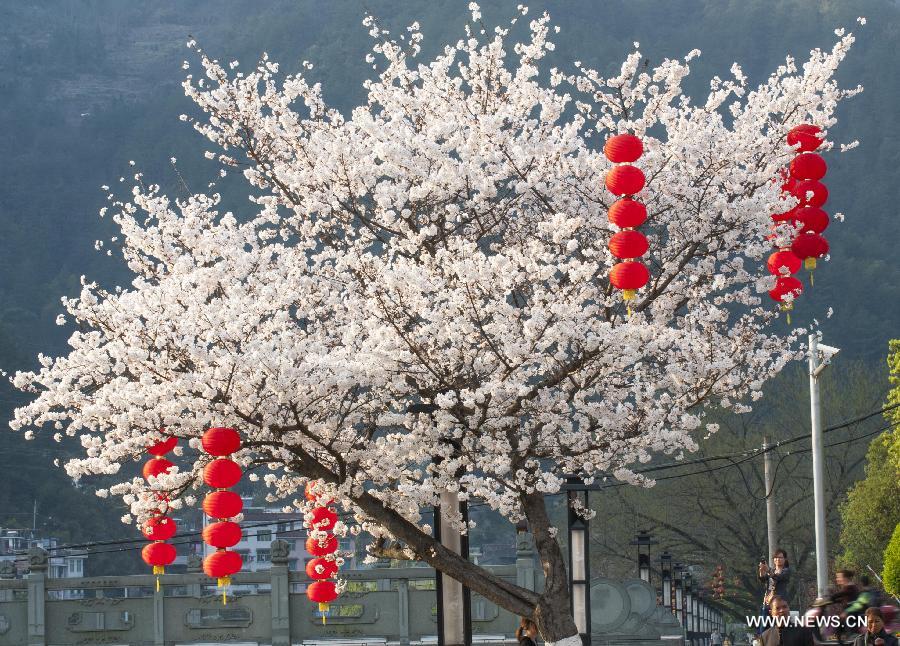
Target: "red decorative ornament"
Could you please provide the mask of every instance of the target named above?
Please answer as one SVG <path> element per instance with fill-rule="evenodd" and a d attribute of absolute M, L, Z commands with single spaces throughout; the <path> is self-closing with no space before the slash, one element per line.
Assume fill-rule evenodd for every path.
<path fill-rule="evenodd" d="M 777 276 L 782 275 L 782 268 L 786 268 L 789 274 L 795 274 L 801 268 L 801 259 L 797 257 L 794 253 L 789 250 L 781 250 L 771 254 L 767 263 L 767 267 L 770 273 Z"/>
<path fill-rule="evenodd" d="M 337 593 L 335 583 L 331 581 L 315 581 L 307 587 L 307 596 L 311 602 L 318 603 L 319 611 L 323 613 L 322 619 L 323 625 L 326 620 L 325 614 L 328 610 L 329 604 L 337 598 Z"/>
<path fill-rule="evenodd" d="M 241 570 L 243 564 L 241 555 L 234 551 L 220 550 L 207 555 L 203 562 L 203 570 L 206 575 L 217 579 L 218 588 L 230 584 L 230 577 Z"/>
<path fill-rule="evenodd" d="M 152 477 L 156 477 L 169 471 L 174 465 L 174 464 L 165 458 L 157 457 L 147 461 L 144 466 L 142 472 L 144 478 L 148 480 Z"/>
<path fill-rule="evenodd" d="M 240 449 L 241 445 L 241 441 L 240 436 L 236 430 L 232 428 L 226 428 L 219 427 L 208 429 L 203 435 L 201 441 L 203 449 L 208 454 L 219 457 L 229 455 Z"/>
<path fill-rule="evenodd" d="M 608 246 L 613 256 L 620 259 L 625 259 L 638 258 L 644 255 L 649 249 L 649 244 L 647 239 L 642 233 L 632 230 L 624 230 L 613 235 L 610 240 Z"/>
<path fill-rule="evenodd" d="M 829 252 L 829 246 L 825 238 L 815 233 L 800 233 L 791 245 L 791 251 L 800 258 L 804 260 L 804 267 L 809 270 L 815 269 L 817 258 L 821 258 Z"/>
<path fill-rule="evenodd" d="M 310 528 L 322 531 L 328 531 L 333 528 L 337 520 L 337 515 L 333 509 L 326 507 L 314 507 L 310 513 L 312 519 Z"/>
<path fill-rule="evenodd" d="M 778 276 L 775 287 L 769 292 L 770 297 L 777 302 L 787 305 L 784 298 L 790 295 L 795 298 L 801 294 L 803 290 L 803 285 L 800 280 L 792 276 Z"/>
<path fill-rule="evenodd" d="M 829 226 L 829 217 L 827 213 L 818 207 L 806 206 L 798 209 L 795 213 L 795 220 L 800 226 L 801 231 L 820 234 Z"/>
<path fill-rule="evenodd" d="M 308 501 L 316 503 L 320 505 L 325 506 L 332 504 L 334 502 L 332 499 L 324 500 L 320 500 L 320 496 L 314 492 L 315 485 L 319 485 L 318 481 L 308 481 L 305 487 L 305 496 Z"/>
<path fill-rule="evenodd" d="M 337 551 L 338 547 L 338 542 L 335 536 L 331 534 L 327 534 L 322 541 L 311 535 L 307 540 L 305 546 L 307 552 L 314 556 L 321 557 L 331 554 Z"/>
<path fill-rule="evenodd" d="M 604 153 L 609 160 L 614 163 L 630 163 L 636 161 L 643 153 L 643 145 L 641 139 L 632 134 L 621 134 L 609 138 L 604 145 Z"/>
<path fill-rule="evenodd" d="M 144 537 L 151 541 L 164 541 L 170 539 L 175 535 L 177 528 L 175 520 L 166 516 L 156 516 L 151 518 L 141 527 L 141 531 Z"/>
<path fill-rule="evenodd" d="M 810 152 L 805 152 L 796 156 L 790 163 L 790 172 L 792 177 L 798 180 L 819 180 L 827 173 L 827 165 L 824 159 L 820 155 Z"/>
<path fill-rule="evenodd" d="M 796 212 L 799 207 L 795 206 L 787 211 L 776 213 L 771 215 L 771 219 L 775 222 L 785 222 L 793 220 Z"/>
<path fill-rule="evenodd" d="M 204 482 L 209 486 L 215 488 L 228 488 L 233 486 L 238 483 L 242 475 L 242 471 L 239 465 L 233 461 L 227 458 L 219 458 L 209 463 L 204 467 L 203 474 Z"/>
<path fill-rule="evenodd" d="M 204 542 L 216 548 L 225 548 L 234 546 L 241 540 L 241 527 L 236 523 L 228 521 L 221 521 L 206 526 L 203 530 L 202 534 Z"/>
<path fill-rule="evenodd" d="M 795 183 L 788 192 L 799 200 L 801 206 L 807 206 L 820 207 L 824 205 L 828 198 L 828 190 L 826 186 L 817 180 L 800 180 Z"/>
<path fill-rule="evenodd" d="M 162 542 L 152 542 L 142 548 L 141 556 L 145 563 L 153 567 L 153 574 L 164 574 L 164 567 L 172 563 L 177 556 L 175 548 L 170 544 Z"/>
<path fill-rule="evenodd" d="M 801 124 L 791 129 L 787 135 L 787 141 L 788 145 L 793 147 L 799 145 L 797 152 L 808 152 L 816 150 L 823 142 L 824 138 L 820 136 L 822 131 L 820 127 L 810 124 Z"/>
<path fill-rule="evenodd" d="M 638 227 L 646 221 L 647 217 L 647 210 L 645 205 L 638 201 L 628 198 L 624 198 L 616 201 L 609 207 L 608 214 L 608 221 L 621 229 Z"/>
<path fill-rule="evenodd" d="M 306 566 L 306 573 L 309 578 L 317 580 L 321 580 L 331 578 L 336 575 L 338 571 L 338 567 L 335 561 L 319 557 L 309 561 Z"/>
<path fill-rule="evenodd" d="M 231 491 L 213 491 L 206 495 L 203 502 L 202 507 L 205 513 L 212 518 L 221 519 L 231 518 L 241 513 L 243 506 L 243 502 L 239 494 Z"/>
<path fill-rule="evenodd" d="M 637 167 L 629 165 L 614 166 L 606 175 L 605 183 L 608 190 L 617 196 L 628 195 L 632 195 L 640 192 L 643 188 L 646 181 L 644 173 Z"/>
<path fill-rule="evenodd" d="M 162 456 L 173 450 L 177 444 L 178 438 L 174 437 L 170 437 L 150 445 L 146 450 L 147 453 L 156 456 Z"/>
<path fill-rule="evenodd" d="M 610 272 L 610 282 L 616 288 L 622 290 L 623 294 L 623 299 L 628 300 L 634 299 L 636 295 L 636 291 L 646 285 L 649 280 L 649 272 L 645 266 L 641 263 L 636 261 L 628 261 L 616 264 Z"/>

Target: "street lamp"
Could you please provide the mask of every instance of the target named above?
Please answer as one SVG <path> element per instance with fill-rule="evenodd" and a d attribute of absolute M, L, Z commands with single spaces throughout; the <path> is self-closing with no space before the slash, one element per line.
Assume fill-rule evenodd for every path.
<path fill-rule="evenodd" d="M 638 568 L 639 578 L 646 582 L 650 583 L 650 546 L 658 543 L 653 540 L 647 530 L 640 530 L 630 545 L 638 547 Z"/>
<path fill-rule="evenodd" d="M 684 582 L 683 578 L 684 572 L 682 564 L 676 563 L 674 566 L 674 580 L 675 592 L 673 602 L 672 610 L 679 622 L 683 624 L 683 588 Z"/>
<path fill-rule="evenodd" d="M 694 594 L 692 577 L 689 571 L 685 571 L 683 575 L 684 587 L 684 610 L 682 622 L 685 628 L 689 633 L 693 631 L 693 598 Z"/>
<path fill-rule="evenodd" d="M 672 608 L 672 556 L 665 550 L 660 557 L 660 567 L 662 583 L 662 598 L 664 607 Z"/>
<path fill-rule="evenodd" d="M 832 358 L 838 353 L 840 349 L 818 343 L 818 333 L 811 333 L 809 337 L 809 366 L 810 388 L 811 432 L 815 521 L 816 563 L 817 597 L 822 598 L 826 597 L 828 583 L 826 526 L 825 519 L 824 462 L 823 439 L 818 377 L 830 363 Z"/>
<path fill-rule="evenodd" d="M 577 628 L 585 644 L 589 644 L 591 625 L 590 617 L 589 576 L 589 557 L 587 552 L 588 538 L 588 524 L 583 517 L 576 512 L 577 507 L 588 509 L 588 493 L 585 489 L 581 500 L 581 492 L 570 488 L 567 492 L 568 514 L 570 593 L 573 614 Z M 572 479 L 569 484 L 576 484 L 579 482 Z"/>

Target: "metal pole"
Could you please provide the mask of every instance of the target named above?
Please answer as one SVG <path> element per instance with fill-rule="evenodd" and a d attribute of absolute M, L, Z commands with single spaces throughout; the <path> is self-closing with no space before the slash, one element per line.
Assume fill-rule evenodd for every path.
<path fill-rule="evenodd" d="M 824 460 L 818 377 L 820 371 L 817 333 L 809 334 L 810 409 L 811 413 L 811 438 L 813 469 L 813 485 L 815 517 L 816 567 L 817 589 L 817 596 L 821 598 L 826 596 L 828 580 L 826 523 L 825 519 Z"/>
<path fill-rule="evenodd" d="M 465 646 L 467 642 L 465 627 L 465 597 L 462 584 L 454 579 L 436 571 L 436 584 L 438 599 L 438 638 L 441 646 Z M 440 507 L 435 514 L 435 522 L 436 538 L 449 550 L 458 554 L 462 554 L 462 542 L 459 532 L 452 531 L 448 516 L 461 507 L 457 492 L 443 491 L 440 495 Z"/>
<path fill-rule="evenodd" d="M 588 539 L 586 522 L 576 513 L 574 503 L 579 499 L 579 492 L 572 490 L 567 490 L 569 558 L 569 581 L 571 608 L 575 622 L 583 643 L 589 644 L 590 636 L 589 599 L 588 580 L 589 564 L 587 556 L 587 547 Z"/>
<path fill-rule="evenodd" d="M 763 443 L 764 461 L 764 469 L 766 504 L 767 531 L 768 543 L 768 558 L 772 558 L 776 549 L 778 548 L 777 527 L 777 519 L 775 507 L 774 490 L 774 470 L 771 461 L 771 451 L 769 451 L 768 438 L 764 437 Z"/>

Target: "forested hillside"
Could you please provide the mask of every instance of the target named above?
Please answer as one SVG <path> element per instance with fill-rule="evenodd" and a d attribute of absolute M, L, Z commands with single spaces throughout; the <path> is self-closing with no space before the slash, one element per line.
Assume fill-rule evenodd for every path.
<path fill-rule="evenodd" d="M 322 82 L 326 98 L 344 112 L 365 98 L 362 82 L 372 70 L 363 60 L 372 43 L 361 23 L 367 9 L 395 34 L 417 19 L 425 35 L 422 58 L 463 36 L 468 1 L 437 3 L 424 0 L 352 0 L 327 3 L 304 0 L 215 1 L 137 3 L 118 0 L 39 0 L 7 4 L 0 34 L 0 142 L 3 174 L 0 201 L 0 365 L 6 371 L 34 366 L 37 352 L 60 353 L 69 329 L 55 326 L 60 297 L 77 292 L 81 274 L 105 284 L 127 283 L 129 276 L 117 258 L 95 250 L 93 241 L 114 235 L 111 224 L 96 215 L 107 200 L 101 184 L 126 192 L 135 167 L 174 196 L 217 180 L 217 168 L 203 158 L 204 141 L 177 117 L 193 109 L 180 87 L 189 34 L 213 57 L 251 65 L 264 50 L 288 72 L 296 71 L 305 59 L 315 64 L 311 77 Z M 702 49 L 686 88 L 700 98 L 713 75 L 726 76 L 733 60 L 741 63 L 752 84 L 760 82 L 790 53 L 802 61 L 812 47 L 831 48 L 834 28 L 844 26 L 860 37 L 839 77 L 845 87 L 861 83 L 866 91 L 839 110 L 840 123 L 829 135 L 838 142 L 861 141 L 856 151 L 828 153 L 829 211 L 847 215 L 829 229 L 832 258 L 817 271 L 815 287 L 805 293 L 794 315 L 795 324 L 818 318 L 828 343 L 844 349 L 841 359 L 854 359 L 881 375 L 887 340 L 900 334 L 900 265 L 895 258 L 900 236 L 897 220 L 900 119 L 900 7 L 888 0 L 854 2 L 810 0 L 622 0 L 584 1 L 531 2 L 529 17 L 547 10 L 560 28 L 552 64 L 569 71 L 576 59 L 605 73 L 615 69 L 637 41 L 652 62 Z M 60 447 L 41 438 L 27 446 L 21 436 L 0 432 L 0 526 L 30 524 L 34 498 L 39 500 L 38 524 L 67 539 L 102 538 L 133 534 L 133 528 L 120 525 L 114 505 L 70 487 L 65 475 L 49 466 Z M 482 2 L 487 25 L 507 23 L 515 14 L 516 2 Z M 253 207 L 227 181 L 221 186 L 235 212 Z M 3 385 L 1 410 L 6 419 L 20 395 Z M 838 388 L 830 413 L 836 417 L 850 417 L 859 407 L 842 407 Z M 718 438 L 720 451 L 729 438 Z"/>

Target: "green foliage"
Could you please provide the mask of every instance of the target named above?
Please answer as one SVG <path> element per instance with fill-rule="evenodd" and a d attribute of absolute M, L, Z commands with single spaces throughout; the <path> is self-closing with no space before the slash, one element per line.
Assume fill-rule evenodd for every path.
<path fill-rule="evenodd" d="M 867 565 L 880 571 L 882 555 L 894 529 L 900 521 L 900 474 L 888 457 L 889 442 L 892 438 L 890 434 L 879 435 L 871 444 L 866 456 L 865 478 L 857 482 L 849 491 L 847 499 L 841 506 L 842 526 L 840 540 L 844 551 L 838 559 L 840 565 L 850 567 L 859 571 L 865 571 Z"/>
<path fill-rule="evenodd" d="M 896 470 L 900 473 L 900 339 L 890 340 L 888 360 L 889 378 L 892 388 L 888 395 L 887 406 L 897 406 L 888 412 L 887 416 L 893 428 L 888 437 L 890 459 Z"/>
<path fill-rule="evenodd" d="M 885 590 L 890 594 L 895 596 L 900 595 L 900 524 L 898 524 L 895 529 L 886 550 L 884 554 L 884 567 L 882 577 Z"/>

